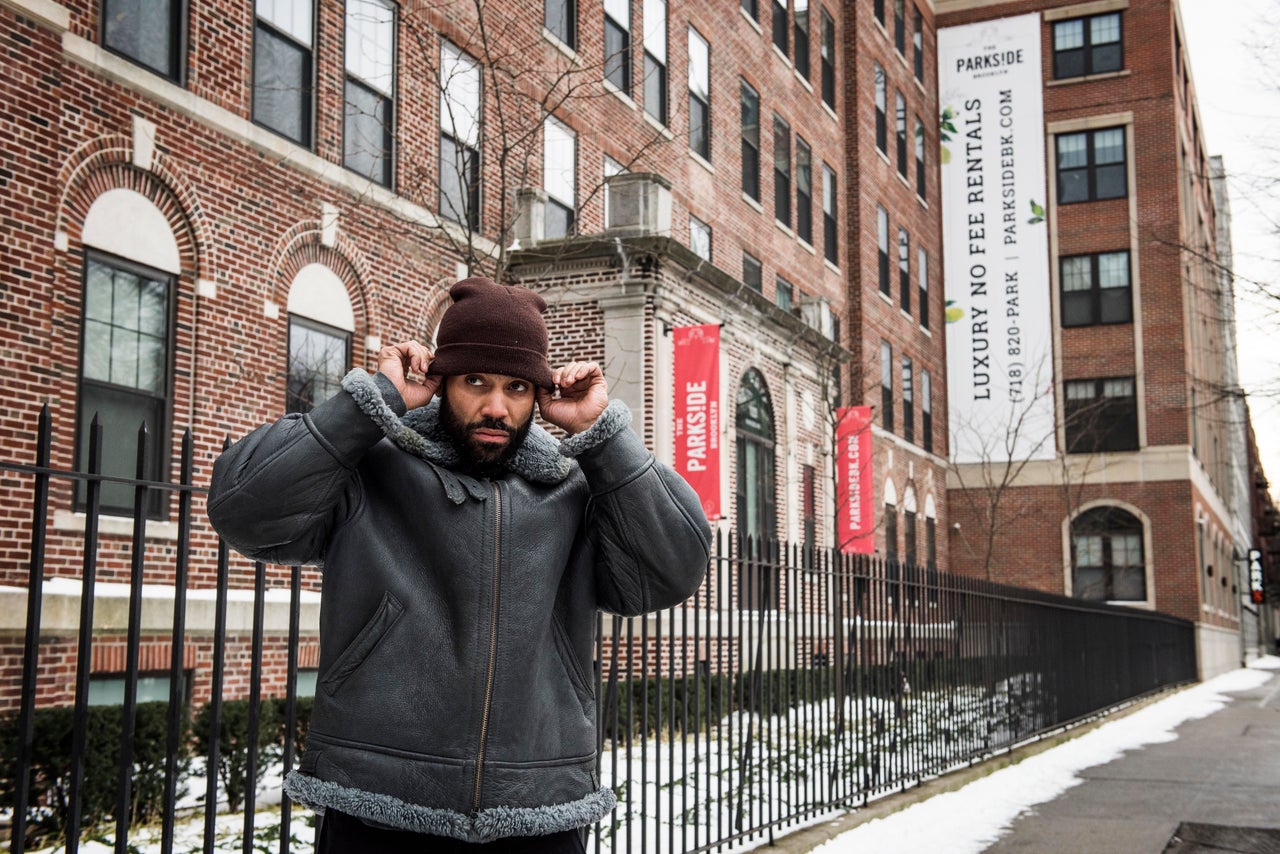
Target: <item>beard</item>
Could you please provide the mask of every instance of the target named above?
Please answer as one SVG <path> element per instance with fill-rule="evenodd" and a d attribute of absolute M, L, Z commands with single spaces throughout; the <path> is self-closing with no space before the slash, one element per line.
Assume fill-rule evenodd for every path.
<path fill-rule="evenodd" d="M 507 472 L 509 463 L 522 446 L 532 423 L 532 415 L 521 425 L 513 426 L 499 419 L 485 417 L 465 425 L 450 404 L 443 386 L 440 391 L 440 409 L 441 423 L 461 458 L 461 469 L 466 473 L 479 478 L 492 479 L 500 477 Z M 471 434 L 476 429 L 499 430 L 506 432 L 509 438 L 505 444 L 497 446 L 474 439 Z"/>

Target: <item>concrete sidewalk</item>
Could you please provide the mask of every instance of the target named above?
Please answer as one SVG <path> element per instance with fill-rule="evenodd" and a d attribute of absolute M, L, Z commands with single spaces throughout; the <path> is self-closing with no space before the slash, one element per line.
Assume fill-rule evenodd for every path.
<path fill-rule="evenodd" d="M 1196 716 L 1177 725 L 1171 741 L 1149 741 L 1111 761 L 1083 768 L 1074 775 L 1083 781 L 1049 800 L 1024 810 L 986 851 L 1104 854 L 1135 852 L 1248 852 L 1252 854 L 1280 854 L 1280 670 L 1258 671 L 1269 675 L 1257 688 L 1220 693 L 1221 707 L 1206 716 Z M 1178 693 L 1155 696 L 1092 724 L 1024 746 L 982 764 L 928 782 L 919 787 L 878 801 L 834 821 L 821 823 L 777 840 L 774 846 L 760 849 L 800 854 L 876 818 L 884 817 L 943 793 L 959 789 L 1006 766 L 1018 764 L 1047 750 L 1072 750 L 1071 742 L 1099 726 L 1125 718 L 1168 697 L 1178 702 Z M 923 845 L 919 854 L 946 851 L 946 846 Z M 982 825 L 985 816 L 973 813 L 968 818 Z"/>
<path fill-rule="evenodd" d="M 1256 689 L 1231 694 L 1230 704 L 1208 716 L 1179 725 L 1174 741 L 1146 745 L 1111 762 L 1081 772 L 1085 782 L 1022 815 L 988 852 L 999 854 L 1011 852 L 1223 852 L 1280 853 L 1280 672 Z"/>

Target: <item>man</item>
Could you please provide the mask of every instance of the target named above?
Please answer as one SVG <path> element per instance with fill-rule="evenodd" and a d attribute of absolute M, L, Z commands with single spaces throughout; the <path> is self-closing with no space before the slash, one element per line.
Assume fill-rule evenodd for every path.
<path fill-rule="evenodd" d="M 215 464 L 208 504 L 209 518 L 230 544 L 252 558 L 281 564 L 314 563 L 324 566 L 320 670 L 306 750 L 284 787 L 293 799 L 324 812 L 317 851 L 468 851 L 480 843 L 495 851 L 583 851 L 583 830 L 612 811 L 616 798 L 597 778 L 593 653 L 596 609 L 631 616 L 672 606 L 694 593 L 708 568 L 709 530 L 695 493 L 672 469 L 657 462 L 628 427 L 630 413 L 620 401 L 610 403 L 600 366 L 576 361 L 552 372 L 547 360 L 546 303 L 534 292 L 472 277 L 454 285 L 433 353 L 413 341 L 381 349 L 376 376 L 357 368 L 343 379 L 343 391 L 306 415 L 291 415 L 252 433 L 224 453 Z M 569 435 L 560 443 L 532 421 L 535 403 L 543 418 Z"/>

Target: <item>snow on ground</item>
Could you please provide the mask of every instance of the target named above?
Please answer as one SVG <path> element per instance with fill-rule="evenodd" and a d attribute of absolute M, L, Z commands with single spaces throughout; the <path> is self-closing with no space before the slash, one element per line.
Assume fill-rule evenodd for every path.
<path fill-rule="evenodd" d="M 1078 772 L 1111 761 L 1129 750 L 1177 739 L 1176 728 L 1186 721 L 1203 718 L 1223 708 L 1230 700 L 1226 693 L 1253 689 L 1265 683 L 1280 666 L 1280 657 L 1268 656 L 1251 663 L 1250 667 L 1233 671 L 1179 692 L 1123 718 L 1106 723 L 1069 742 L 995 772 L 956 791 L 938 795 L 886 817 L 862 825 L 815 849 L 814 854 L 849 854 L 873 851 L 882 854 L 914 854 L 921 851 L 946 851 L 950 854 L 978 854 L 999 838 L 1019 815 L 1034 806 L 1048 801 L 1083 781 Z"/>

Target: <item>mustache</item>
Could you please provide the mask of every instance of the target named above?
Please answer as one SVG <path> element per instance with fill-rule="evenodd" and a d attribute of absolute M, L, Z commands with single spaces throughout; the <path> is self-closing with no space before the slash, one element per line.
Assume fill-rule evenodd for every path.
<path fill-rule="evenodd" d="M 468 433 L 477 429 L 498 430 L 504 431 L 509 435 L 513 435 L 516 431 L 514 427 L 506 423 L 500 419 L 486 416 L 476 421 L 466 424 L 465 429 Z"/>

